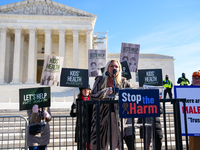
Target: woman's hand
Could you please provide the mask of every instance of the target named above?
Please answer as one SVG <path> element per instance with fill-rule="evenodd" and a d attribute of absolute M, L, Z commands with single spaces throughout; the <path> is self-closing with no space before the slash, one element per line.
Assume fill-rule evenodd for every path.
<path fill-rule="evenodd" d="M 46 111 L 44 111 L 43 114 L 44 118 L 49 118 L 50 116 L 50 114 Z"/>
<path fill-rule="evenodd" d="M 33 113 L 38 113 L 38 105 L 34 105 L 32 108 Z"/>

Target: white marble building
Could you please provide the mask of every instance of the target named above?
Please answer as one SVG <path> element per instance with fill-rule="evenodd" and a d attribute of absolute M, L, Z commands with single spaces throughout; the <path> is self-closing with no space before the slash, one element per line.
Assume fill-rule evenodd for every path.
<path fill-rule="evenodd" d="M 63 67 L 74 68 L 87 68 L 87 50 L 93 48 L 93 32 L 96 20 L 96 15 L 89 13 L 49 0 L 26 0 L 15 3 L 0 6 L 0 48 L 0 84 L 9 83 L 13 84 L 26 83 L 35 83 L 39 81 L 41 76 L 42 66 L 44 59 L 44 55 L 55 55 L 64 57 L 64 63 Z"/>
<path fill-rule="evenodd" d="M 0 110 L 14 109 L 18 109 L 19 101 L 19 88 L 26 88 L 39 87 L 40 85 L 36 84 L 40 79 L 44 59 L 44 55 L 55 55 L 64 57 L 64 63 L 63 67 L 72 68 L 77 68 L 88 69 L 88 57 L 87 53 L 88 49 L 102 49 L 103 46 L 107 50 L 107 33 L 99 34 L 94 34 L 94 29 L 97 16 L 50 0 L 25 0 L 16 3 L 0 6 L 0 96 Z M 174 72 L 174 57 L 155 54 L 139 54 L 139 64 L 138 69 L 162 69 L 163 75 L 163 79 L 167 73 L 174 84 L 175 83 Z M 78 92 L 78 88 L 76 88 L 76 94 L 73 93 L 75 88 L 63 87 L 51 87 L 52 107 L 55 108 L 63 108 L 70 107 L 72 102 L 75 98 L 75 96 Z M 107 61 L 113 59 L 120 60 L 120 53 L 107 53 Z M 137 74 L 132 73 L 131 83 L 136 86 L 138 86 L 138 79 Z M 94 82 L 94 78 L 90 78 L 90 84 L 92 88 Z M 104 43 L 98 47 L 97 42 Z M 19 85 L 19 83 L 30 83 L 28 84 L 23 84 Z"/>

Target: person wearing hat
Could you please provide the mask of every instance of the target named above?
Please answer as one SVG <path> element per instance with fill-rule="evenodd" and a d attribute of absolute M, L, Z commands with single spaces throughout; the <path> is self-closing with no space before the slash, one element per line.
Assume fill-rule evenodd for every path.
<path fill-rule="evenodd" d="M 88 129 L 89 129 L 87 133 L 85 132 L 86 130 L 86 125 L 85 127 L 86 116 L 82 115 L 82 126 L 80 126 L 79 128 L 78 123 L 76 119 L 75 137 L 75 142 L 78 142 L 78 131 L 81 131 L 78 129 L 82 128 L 82 132 L 83 138 L 81 139 L 86 140 L 88 137 L 88 141 L 90 139 L 90 133 L 91 123 L 92 113 L 92 109 L 93 105 L 88 105 Z M 89 84 L 88 87 L 83 87 L 79 88 L 79 92 L 80 91 L 78 95 L 77 96 L 77 101 L 83 100 L 84 101 L 88 101 L 90 100 L 91 90 Z M 70 116 L 72 117 L 76 117 L 77 116 L 76 109 L 76 105 L 74 102 L 71 106 Z M 86 114 L 86 108 L 84 107 L 82 107 L 82 114 Z M 86 142 L 87 143 L 89 143 L 89 150 L 91 150 L 89 141 Z M 86 148 L 87 150 L 87 147 Z"/>
<path fill-rule="evenodd" d="M 189 150 L 199 150 L 200 148 L 199 149 L 200 145 L 200 136 L 190 136 L 189 139 Z M 192 78 L 192 85 L 190 86 L 200 86 L 200 71 L 195 71 L 194 73 L 193 71 Z"/>
<path fill-rule="evenodd" d="M 177 83 L 181 85 L 179 86 L 188 86 L 190 84 L 189 80 L 185 77 L 185 73 L 182 73 L 182 77 L 178 78 L 178 79 Z"/>

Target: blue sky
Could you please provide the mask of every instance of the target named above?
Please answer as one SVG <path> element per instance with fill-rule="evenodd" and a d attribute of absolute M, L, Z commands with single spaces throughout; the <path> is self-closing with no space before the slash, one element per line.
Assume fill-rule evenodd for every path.
<path fill-rule="evenodd" d="M 97 15 L 97 19 L 95 27 L 95 32 L 106 32 L 108 29 L 108 53 L 120 53 L 121 47 L 121 43 L 123 42 L 127 43 L 140 44 L 140 53 L 146 53 L 166 55 L 173 56 L 175 60 L 174 62 L 175 74 L 175 79 L 176 81 L 183 71 L 186 73 L 186 77 L 191 81 L 191 76 L 193 71 L 200 70 L 200 17 L 200 1 L 198 0 L 145 0 L 98 0 L 53 0 L 56 2 L 64 4 L 90 13 Z M 0 5 L 4 5 L 20 1 L 21 0 L 1 0 Z"/>

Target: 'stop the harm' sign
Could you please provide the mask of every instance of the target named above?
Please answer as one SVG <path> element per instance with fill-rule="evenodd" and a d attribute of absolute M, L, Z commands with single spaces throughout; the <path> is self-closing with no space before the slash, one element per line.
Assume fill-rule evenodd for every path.
<path fill-rule="evenodd" d="M 159 90 L 157 89 L 145 89 L 141 90 L 135 89 L 120 89 L 119 92 L 119 114 L 120 118 L 129 118 L 148 117 L 159 117 L 160 115 L 160 107 L 159 94 Z"/>

